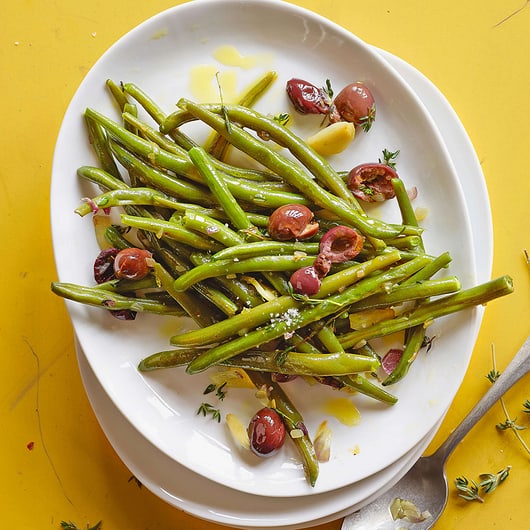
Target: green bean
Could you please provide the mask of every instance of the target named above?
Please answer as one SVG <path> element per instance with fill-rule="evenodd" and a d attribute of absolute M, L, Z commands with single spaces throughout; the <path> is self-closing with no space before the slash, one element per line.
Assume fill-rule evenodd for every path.
<path fill-rule="evenodd" d="M 411 274 L 420 266 L 421 260 L 413 260 L 381 273 L 370 276 L 347 288 L 343 292 L 330 296 L 319 304 L 298 310 L 292 314 L 284 314 L 264 328 L 255 330 L 242 337 L 237 338 L 203 352 L 188 365 L 187 372 L 193 374 L 204 370 L 211 366 L 245 351 L 275 339 L 295 330 L 338 312 L 347 306 Z"/>
<path fill-rule="evenodd" d="M 237 246 L 229 247 L 220 251 L 212 256 L 214 260 L 223 259 L 240 259 L 273 254 L 273 255 L 292 254 L 296 252 L 305 253 L 315 255 L 319 252 L 319 242 L 298 242 L 260 241 L 258 242 L 244 243 Z"/>
<path fill-rule="evenodd" d="M 302 257 L 294 256 L 260 256 L 236 261 L 227 259 L 214 261 L 198 266 L 184 274 L 175 280 L 174 287 L 176 290 L 183 291 L 187 289 L 195 283 L 208 278 L 237 274 L 242 273 L 268 271 L 293 271 L 303 267 L 312 265 L 315 257 Z"/>
<path fill-rule="evenodd" d="M 248 127 L 259 133 L 263 132 L 282 147 L 286 147 L 306 168 L 334 194 L 352 204 L 357 210 L 361 209 L 355 198 L 344 182 L 326 159 L 313 150 L 299 137 L 290 130 L 273 119 L 248 108 L 238 105 L 225 105 L 229 118 L 244 127 Z M 216 109 L 217 114 L 220 111 Z"/>
<path fill-rule="evenodd" d="M 418 226 L 418 221 L 409 196 L 405 188 L 403 181 L 399 178 L 394 178 L 391 182 L 395 192 L 397 201 L 401 214 L 404 225 L 405 224 L 413 226 Z M 425 250 L 422 239 L 420 239 L 419 245 L 421 250 Z"/>
<path fill-rule="evenodd" d="M 397 397 L 390 393 L 360 374 L 356 374 L 354 375 L 341 376 L 337 378 L 346 386 L 362 394 L 389 405 L 394 405 L 398 401 Z"/>
<path fill-rule="evenodd" d="M 313 444 L 310 438 L 302 416 L 279 385 L 272 380 L 269 374 L 263 372 L 251 371 L 247 373 L 257 388 L 266 387 L 270 400 L 275 403 L 275 408 L 280 414 L 285 424 L 290 437 L 301 456 L 306 477 L 312 487 L 315 485 L 319 471 L 319 467 Z"/>
<path fill-rule="evenodd" d="M 142 107 L 157 123 L 161 123 L 166 118 L 165 114 L 155 101 L 148 96 L 140 87 L 133 83 L 125 83 L 123 86 L 123 91 L 135 99 Z"/>
<path fill-rule="evenodd" d="M 157 237 L 167 237 L 190 246 L 191 247 L 197 249 L 214 251 L 218 250 L 218 244 L 211 240 L 205 239 L 199 234 L 191 231 L 176 223 L 160 219 L 146 218 L 122 214 L 120 219 L 123 225 L 148 231 L 157 235 Z"/>
<path fill-rule="evenodd" d="M 345 352 L 340 342 L 336 336 L 334 330 L 331 325 L 325 325 L 317 330 L 317 337 L 322 344 L 327 350 L 329 352 Z M 333 375 L 339 375 L 338 373 Z"/>
<path fill-rule="evenodd" d="M 110 225 L 105 228 L 104 236 L 106 240 L 111 246 L 120 250 L 133 246 L 130 241 L 125 238 L 123 234 L 121 229 L 114 225 Z"/>
<path fill-rule="evenodd" d="M 448 296 L 426 302 L 414 309 L 408 314 L 398 316 L 393 319 L 376 324 L 366 329 L 354 331 L 339 337 L 344 348 L 348 348 L 354 346 L 362 341 L 377 337 L 385 336 L 421 324 L 428 327 L 434 319 L 478 305 L 484 304 L 493 299 L 513 292 L 512 279 L 508 276 L 502 276 L 496 279 L 459 292 Z"/>
<path fill-rule="evenodd" d="M 411 236 L 403 236 L 391 239 L 386 241 L 387 245 L 395 248 L 402 249 L 407 249 L 422 248 L 422 238 L 416 234 Z"/>
<path fill-rule="evenodd" d="M 252 168 L 240 168 L 242 167 L 232 165 L 212 157 L 211 162 L 220 170 L 233 177 L 262 182 L 266 182 L 270 183 L 275 180 L 281 183 L 281 180 L 279 176 L 267 170 Z M 187 151 L 195 147 L 201 146 L 184 133 L 178 129 L 173 129 L 169 134 L 177 145 Z"/>
<path fill-rule="evenodd" d="M 127 205 L 143 205 L 160 206 L 168 208 L 174 208 L 178 203 L 161 192 L 148 188 L 140 188 L 136 188 L 111 190 L 84 202 L 75 209 L 75 213 L 83 217 L 89 213 L 93 213 L 95 208 L 101 209 Z"/>
<path fill-rule="evenodd" d="M 248 219 L 245 212 L 241 207 L 232 194 L 222 176 L 217 173 L 205 150 L 199 147 L 193 147 L 188 153 L 190 158 L 224 211 L 228 217 L 232 225 L 239 230 L 256 230 Z"/>
<path fill-rule="evenodd" d="M 70 283 L 52 282 L 51 286 L 52 292 L 64 298 L 69 299 L 87 305 L 104 308 L 112 311 L 127 310 L 138 312 L 145 312 L 166 315 L 171 315 L 182 316 L 183 312 L 181 308 L 173 305 L 169 305 L 147 298 L 141 298 L 125 296 L 109 290 L 105 290 L 98 287 L 88 287 Z"/>
<path fill-rule="evenodd" d="M 331 211 L 341 219 L 351 224 L 366 235 L 383 239 L 397 236 L 402 233 L 419 233 L 415 227 L 396 226 L 363 216 L 347 202 L 331 194 L 320 186 L 304 171 L 298 166 L 270 148 L 247 132 L 235 125 L 231 126 L 231 132 L 227 131 L 225 120 L 221 117 L 209 111 L 203 106 L 198 105 L 188 100 L 182 99 L 177 103 L 179 107 L 193 113 L 193 115 L 227 137 L 232 144 L 284 178 L 289 184 L 300 190 L 316 204 Z"/>
<path fill-rule="evenodd" d="M 237 98 L 237 103 L 246 107 L 252 107 L 267 90 L 277 78 L 277 73 L 273 71 L 268 71 L 244 89 L 243 93 Z M 205 143 L 205 149 L 217 159 L 223 160 L 229 145 L 225 138 L 217 133 L 212 133 Z"/>
<path fill-rule="evenodd" d="M 403 285 L 407 285 L 423 281 L 430 278 L 440 270 L 448 266 L 452 259 L 449 252 L 445 252 L 434 258 L 431 262 L 422 269 L 403 282 L 402 286 Z"/>
<path fill-rule="evenodd" d="M 189 293 L 180 293 L 173 290 L 172 285 L 175 278 L 160 264 L 155 262 L 153 267 L 155 275 L 161 287 L 165 289 L 172 298 L 183 308 L 187 315 L 193 319 L 199 326 L 208 326 L 220 320 L 223 317 L 216 311 L 214 307 L 208 304 L 201 298 Z"/>
<path fill-rule="evenodd" d="M 193 148 L 200 146 L 182 133 L 179 134 L 180 144 L 168 138 L 152 127 L 148 125 L 134 116 L 127 113 L 123 113 L 123 117 L 125 121 L 135 126 L 141 133 L 144 138 L 155 143 L 166 151 L 182 157 L 187 156 L 187 152 Z M 278 177 L 268 172 L 255 169 L 242 168 L 225 163 L 211 157 L 209 157 L 210 163 L 218 170 L 226 173 L 233 177 L 235 177 L 264 182 L 266 186 L 269 186 L 286 191 L 294 191 L 278 181 L 272 183 L 270 179 L 277 179 Z"/>
<path fill-rule="evenodd" d="M 413 328 L 409 328 L 411 332 L 407 338 L 402 354 L 396 366 L 388 376 L 382 382 L 383 386 L 388 386 L 394 384 L 402 379 L 407 373 L 410 367 L 416 358 L 419 351 L 423 344 L 425 337 L 425 328 L 421 324 Z"/>
<path fill-rule="evenodd" d="M 285 295 L 245 311 L 227 321 L 217 323 L 207 328 L 192 331 L 172 337 L 171 344 L 179 346 L 199 346 L 223 340 L 237 333 L 242 329 L 253 328 L 266 322 L 276 315 L 281 315 L 299 307 L 300 303 L 290 296 Z M 396 250 L 394 253 L 376 257 L 372 260 L 354 266 L 348 271 L 344 271 L 324 278 L 320 289 L 314 298 L 324 298 L 337 290 L 338 287 L 342 288 L 354 283 L 374 272 L 389 266 L 399 259 L 399 254 Z"/>
<path fill-rule="evenodd" d="M 186 181 L 179 179 L 144 162 L 133 154 L 114 141 L 110 141 L 110 145 L 111 149 L 120 163 L 127 169 L 130 175 L 133 175 L 145 185 L 149 185 L 170 195 L 175 198 L 179 198 L 196 203 L 209 205 L 214 203 L 215 199 L 210 195 L 206 189 Z"/>
<path fill-rule="evenodd" d="M 97 288 L 102 290 L 115 292 L 121 294 L 125 294 L 133 292 L 158 288 L 154 276 L 150 274 L 144 278 L 139 280 L 129 280 L 124 278 L 108 280 L 97 285 Z"/>
<path fill-rule="evenodd" d="M 224 223 L 216 220 L 200 213 L 188 210 L 182 218 L 183 225 L 191 230 L 202 234 L 221 243 L 226 246 L 235 246 L 243 243 L 244 239 L 236 232 Z"/>
<path fill-rule="evenodd" d="M 376 370 L 380 364 L 378 360 L 371 357 L 342 352 L 326 353 L 305 353 L 290 351 L 286 354 L 281 364 L 276 363 L 277 352 L 266 352 L 259 350 L 253 350 L 224 361 L 221 365 L 242 368 L 246 370 L 281 373 L 288 375 L 301 375 L 326 377 L 347 375 Z M 164 368 L 185 366 L 197 356 L 197 349 L 178 349 L 153 354 L 142 360 L 139 365 L 140 371 L 149 371 Z"/>
<path fill-rule="evenodd" d="M 112 95 L 114 100 L 118 106 L 120 111 L 123 111 L 123 109 L 128 102 L 128 99 L 126 95 L 123 90 L 123 86 L 117 84 L 111 79 L 107 79 L 106 85 Z"/>
<path fill-rule="evenodd" d="M 356 312 L 370 310 L 377 308 L 394 306 L 406 302 L 425 299 L 433 296 L 437 296 L 454 293 L 460 290 L 461 284 L 459 280 L 455 276 L 451 276 L 437 280 L 426 280 L 412 284 L 406 283 L 406 280 L 402 282 L 390 292 L 378 293 L 364 299 L 350 307 L 350 312 Z"/>
<path fill-rule="evenodd" d="M 187 150 L 186 150 L 164 135 L 157 129 L 153 128 L 137 117 L 128 113 L 123 113 L 122 116 L 125 122 L 135 126 L 144 138 L 156 144 L 166 151 L 184 157 L 186 156 Z"/>
<path fill-rule="evenodd" d="M 77 174 L 81 177 L 100 186 L 101 187 L 108 190 L 123 189 L 131 189 L 126 183 L 104 170 L 96 167 L 88 166 L 82 166 L 77 169 Z"/>
<path fill-rule="evenodd" d="M 239 280 L 238 278 L 216 277 L 214 280 L 215 284 L 219 285 L 233 296 L 235 300 L 239 302 L 242 307 L 251 307 L 262 303 L 262 298 L 257 293 L 253 286 L 244 281 Z M 203 253 L 194 252 L 190 257 L 190 260 L 193 265 L 198 265 L 212 261 L 211 260 L 211 256 Z"/>
<path fill-rule="evenodd" d="M 316 178 L 324 183 L 328 189 L 341 198 L 354 205 L 356 209 L 360 211 L 360 207 L 344 181 L 325 159 L 312 149 L 296 135 L 287 128 L 270 118 L 241 105 L 209 105 L 205 107 L 210 111 L 220 115 L 225 108 L 229 118 L 242 126 L 251 128 L 258 133 L 264 133 L 278 144 L 288 149 Z M 189 116 L 177 112 L 174 116 L 170 115 L 161 126 L 161 130 L 168 132 L 185 118 L 189 120 Z"/>
<path fill-rule="evenodd" d="M 121 176 L 111 152 L 110 151 L 106 135 L 105 136 L 104 129 L 97 122 L 87 116 L 86 115 L 85 120 L 87 127 L 89 141 L 103 170 L 110 174 L 116 178 L 121 180 Z"/>
<path fill-rule="evenodd" d="M 138 112 L 136 105 L 127 102 L 124 106 L 123 108 L 123 112 L 128 114 L 132 116 L 136 116 L 137 118 Z M 132 124 L 131 123 L 124 120 L 124 126 L 126 129 L 134 134 L 138 135 L 138 129 Z"/>
<path fill-rule="evenodd" d="M 152 164 L 164 169 L 169 170 L 196 182 L 202 182 L 202 178 L 190 160 L 179 156 L 160 148 L 157 144 L 145 140 L 131 133 L 113 121 L 91 108 L 85 110 L 85 114 L 102 125 L 110 135 L 114 137 L 129 150 L 136 154 L 144 157 Z M 244 181 L 240 178 L 225 175 L 225 179 L 230 190 L 237 199 L 243 200 L 259 206 L 274 208 L 286 204 L 310 204 L 308 200 L 301 194 L 288 192 L 283 190 L 268 189 L 261 187 L 259 182 Z"/>
<path fill-rule="evenodd" d="M 407 329 L 405 335 L 404 348 L 400 360 L 390 376 L 385 379 L 382 385 L 388 385 L 401 379 L 407 373 L 410 366 L 415 359 L 424 341 L 426 334 L 425 328 L 422 324 L 417 326 Z M 411 225 L 418 226 L 418 221 L 409 196 L 401 179 L 397 178 L 391 180 L 393 186 L 403 222 Z M 420 273 L 420 278 L 427 278 L 431 271 L 436 272 L 436 267 L 441 262 L 435 260 L 435 265 L 431 264 L 431 270 L 426 269 Z M 425 252 L 425 247 L 422 239 L 421 238 L 418 247 L 421 251 Z M 412 283 L 418 279 L 409 279 L 407 281 Z"/>

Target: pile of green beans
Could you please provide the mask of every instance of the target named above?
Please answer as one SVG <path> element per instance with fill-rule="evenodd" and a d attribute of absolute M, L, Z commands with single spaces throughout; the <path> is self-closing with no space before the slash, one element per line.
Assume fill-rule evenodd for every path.
<path fill-rule="evenodd" d="M 199 328 L 168 339 L 173 349 L 148 355 L 138 364 L 141 371 L 181 366 L 191 375 L 216 366 L 244 368 L 257 388 L 265 385 L 289 428 L 302 429 L 303 418 L 271 374 L 301 375 L 359 392 L 392 406 L 398 399 L 383 388 L 402 380 L 426 340 L 426 331 L 434 319 L 512 293 L 512 281 L 507 275 L 469 289 L 462 289 L 457 277 L 435 277 L 451 260 L 449 253 L 433 257 L 425 249 L 420 228 L 401 179 L 393 182 L 403 223 L 389 223 L 369 216 L 349 191 L 342 175 L 286 126 L 250 108 L 276 77 L 271 71 L 248 88 L 238 104 L 200 104 L 181 98 L 174 113 L 168 115 L 135 84 L 106 83 L 123 114 L 118 122 L 88 107 L 85 114 L 88 135 L 100 166 L 81 166 L 77 175 L 94 184 L 101 190 L 75 210 L 80 217 L 109 208 L 121 208 L 120 224 L 108 226 L 104 235 L 109 246 L 121 249 L 140 244 L 154 255 L 150 276 L 138 281 L 113 280 L 93 287 L 54 282 L 51 289 L 59 296 L 108 310 L 122 310 L 191 317 Z M 314 297 L 294 295 L 288 280 L 294 270 L 314 264 L 323 230 L 339 224 L 353 227 L 365 237 L 365 246 L 355 261 L 334 265 Z M 267 231 L 268 218 L 274 209 L 285 204 L 301 204 L 311 208 L 322 230 L 308 241 L 273 241 Z M 382 360 L 369 344 L 371 339 L 404 331 L 403 354 L 395 370 L 381 382 L 376 376 Z M 303 429 L 304 435 L 293 440 L 301 455 L 308 480 L 313 486 L 318 476 L 318 463 L 309 434 Z M 198 119 L 214 131 L 204 146 L 184 133 L 184 124 Z M 260 169 L 246 169 L 229 163 L 230 149 L 237 149 L 259 162 Z M 351 330 L 349 315 L 368 322 L 375 309 L 393 309 L 384 320 Z"/>

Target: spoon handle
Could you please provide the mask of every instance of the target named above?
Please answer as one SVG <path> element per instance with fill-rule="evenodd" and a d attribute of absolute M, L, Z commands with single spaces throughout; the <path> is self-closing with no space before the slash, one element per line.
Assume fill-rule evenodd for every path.
<path fill-rule="evenodd" d="M 530 337 L 529 337 L 500 376 L 487 392 L 432 456 L 443 460 L 444 461 L 451 453 L 456 446 L 470 430 L 483 416 L 491 407 L 495 403 L 521 378 L 530 371 Z"/>

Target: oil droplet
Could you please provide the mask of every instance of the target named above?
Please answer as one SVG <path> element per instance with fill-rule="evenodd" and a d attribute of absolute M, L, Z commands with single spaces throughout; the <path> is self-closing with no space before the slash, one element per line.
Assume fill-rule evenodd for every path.
<path fill-rule="evenodd" d="M 262 65 L 271 63 L 272 58 L 272 54 L 259 54 L 243 56 L 234 45 L 225 45 L 225 46 L 221 46 L 214 51 L 214 58 L 222 64 L 226 66 L 238 67 L 244 69 L 250 69 L 261 64 Z"/>
<path fill-rule="evenodd" d="M 349 398 L 334 398 L 329 400 L 323 405 L 324 412 L 332 416 L 345 425 L 350 426 L 357 425 L 361 420 L 361 414 L 357 408 Z"/>
<path fill-rule="evenodd" d="M 229 70 L 220 72 L 216 66 L 212 65 L 197 65 L 191 69 L 190 76 L 190 90 L 193 98 L 197 101 L 204 103 L 209 103 L 220 102 L 222 93 L 223 101 L 227 103 L 235 101 L 237 97 L 237 77 L 235 71 Z"/>

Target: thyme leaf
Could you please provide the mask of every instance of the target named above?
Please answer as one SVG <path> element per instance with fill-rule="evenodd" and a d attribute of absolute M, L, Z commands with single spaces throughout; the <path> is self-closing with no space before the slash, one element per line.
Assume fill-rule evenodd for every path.
<path fill-rule="evenodd" d="M 286 113 L 280 113 L 274 116 L 273 115 L 273 120 L 281 125 L 286 126 L 290 120 L 291 118 L 290 114 Z"/>
<path fill-rule="evenodd" d="M 333 98 L 334 92 L 332 88 L 331 82 L 330 79 L 326 79 L 326 85 L 324 89 L 330 100 Z"/>
<path fill-rule="evenodd" d="M 509 475 L 512 466 L 507 466 L 507 467 L 499 471 L 495 474 L 489 473 L 478 475 L 481 480 L 479 484 L 479 488 L 481 488 L 485 493 L 489 493 L 494 491 L 500 483 L 502 483 Z"/>
<path fill-rule="evenodd" d="M 383 156 L 383 158 L 378 160 L 379 162 L 384 164 L 392 168 L 393 169 L 395 169 L 396 165 L 396 160 L 399 155 L 400 151 L 399 150 L 395 151 L 390 151 L 385 148 L 382 152 Z"/>
<path fill-rule="evenodd" d="M 203 402 L 200 406 L 197 412 L 197 416 L 201 414 L 206 417 L 206 416 L 211 415 L 212 419 L 215 420 L 219 423 L 221 422 L 221 415 L 220 410 L 216 408 L 210 404 L 205 402 Z"/>
<path fill-rule="evenodd" d="M 479 493 L 479 486 L 475 481 L 464 476 L 460 476 L 455 479 L 455 488 L 459 491 L 458 496 L 468 501 L 472 501 L 475 500 L 482 503 L 484 500 Z"/>
<path fill-rule="evenodd" d="M 70 521 L 66 522 L 67 521 L 61 521 L 60 526 L 65 530 L 80 530 L 80 529 L 74 522 Z M 99 530 L 101 529 L 102 521 L 98 521 L 95 525 L 91 527 L 87 523 L 87 530 Z"/>

